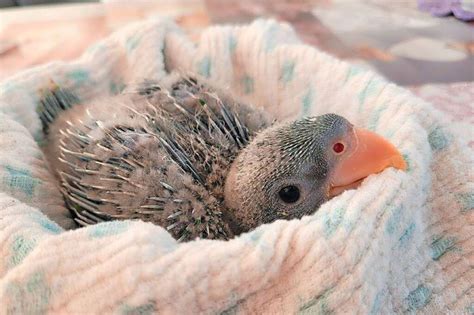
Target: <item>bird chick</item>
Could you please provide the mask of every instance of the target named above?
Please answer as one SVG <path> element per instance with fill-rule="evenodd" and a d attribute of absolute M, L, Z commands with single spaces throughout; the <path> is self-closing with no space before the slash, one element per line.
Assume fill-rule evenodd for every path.
<path fill-rule="evenodd" d="M 146 81 L 135 89 L 84 105 L 69 91 L 56 86 L 44 90 L 39 112 L 44 132 L 48 134 L 46 152 L 52 168 L 58 177 L 66 204 L 78 224 L 82 226 L 109 220 L 138 219 L 151 222 L 164 227 L 179 241 L 187 241 L 196 238 L 228 239 L 261 225 L 280 219 L 291 219 L 314 213 L 326 201 L 347 189 L 356 188 L 365 177 L 389 167 L 406 168 L 405 162 L 395 147 L 375 133 L 356 128 L 343 117 L 333 114 L 304 118 L 293 122 L 275 123 L 269 114 L 255 107 L 240 103 L 229 95 L 191 77 L 176 76 L 162 86 L 152 81 Z"/>

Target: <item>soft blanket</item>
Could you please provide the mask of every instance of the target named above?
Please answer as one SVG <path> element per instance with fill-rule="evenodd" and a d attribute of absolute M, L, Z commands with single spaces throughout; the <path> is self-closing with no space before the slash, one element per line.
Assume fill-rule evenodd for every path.
<path fill-rule="evenodd" d="M 301 43 L 290 27 L 263 19 L 241 27 L 220 26 L 207 29 L 196 46 L 170 21 L 154 20 L 130 26 L 92 47 L 79 60 L 69 63 L 55 62 L 19 74 L 0 84 L 0 314 L 21 314 L 59 313 L 66 314 L 148 314 L 235 313 L 378 314 L 417 312 L 428 314 L 474 313 L 474 237 L 473 221 L 474 191 L 471 152 L 450 130 L 448 124 L 433 107 L 375 74 L 347 64 Z M 409 166 L 407 173 L 390 169 L 366 179 L 359 189 L 348 191 L 325 204 L 317 213 L 299 220 L 273 222 L 227 242 L 202 239 L 179 245 L 163 228 L 138 221 L 111 222 L 74 230 L 55 181 L 48 169 L 41 147 L 45 141 L 36 112 L 40 89 L 48 85 L 51 79 L 79 94 L 83 101 L 108 93 L 119 93 L 128 83 L 145 78 L 162 79 L 172 70 L 194 71 L 233 91 L 248 102 L 264 107 L 282 120 L 331 112 L 341 114 L 359 125 L 373 130 L 391 140 L 402 152 Z"/>

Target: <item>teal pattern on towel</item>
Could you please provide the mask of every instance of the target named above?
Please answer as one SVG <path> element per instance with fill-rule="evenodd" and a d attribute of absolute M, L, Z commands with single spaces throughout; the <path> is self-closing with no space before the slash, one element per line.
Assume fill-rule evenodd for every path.
<path fill-rule="evenodd" d="M 288 83 L 293 79 L 294 75 L 295 65 L 295 61 L 293 60 L 287 60 L 283 63 L 281 71 L 280 79 L 284 84 Z"/>
<path fill-rule="evenodd" d="M 346 208 L 340 207 L 332 211 L 323 219 L 324 229 L 324 233 L 327 238 L 332 236 L 338 228 L 344 219 L 344 215 L 346 211 Z"/>
<path fill-rule="evenodd" d="M 90 80 L 90 75 L 88 71 L 81 69 L 77 69 L 67 73 L 66 77 L 73 81 L 74 82 L 74 86 L 77 87 L 83 86 L 84 84 Z"/>
<path fill-rule="evenodd" d="M 428 136 L 428 140 L 430 145 L 433 150 L 438 151 L 443 149 L 448 146 L 449 142 L 448 136 L 446 134 L 441 128 L 442 127 L 437 127 L 432 130 Z"/>
<path fill-rule="evenodd" d="M 208 78 L 211 76 L 211 72 L 212 68 L 211 59 L 209 56 L 205 56 L 198 62 L 197 66 L 197 70 L 199 74 L 207 78 Z"/>
<path fill-rule="evenodd" d="M 13 190 L 19 190 L 26 194 L 29 198 L 33 196 L 36 188 L 41 182 L 40 180 L 32 176 L 31 172 L 26 169 L 18 168 L 11 166 L 5 166 L 4 168 L 7 174 L 3 179 L 3 184 L 9 187 Z"/>
<path fill-rule="evenodd" d="M 309 87 L 306 93 L 303 95 L 302 100 L 302 117 L 305 117 L 309 115 L 311 110 L 311 107 L 313 103 L 314 95 L 314 89 L 311 87 Z"/>
<path fill-rule="evenodd" d="M 108 222 L 105 222 L 94 225 L 89 227 L 89 236 L 93 238 L 100 238 L 119 234 L 124 232 L 128 229 L 130 222 L 131 221 L 112 221 Z"/>
<path fill-rule="evenodd" d="M 17 282 L 11 283 L 7 286 L 6 291 L 7 301 L 9 301 L 7 310 L 7 314 L 46 314 L 52 294 L 51 290 L 47 283 L 43 272 L 37 271 L 30 275 L 25 282 Z"/>
<path fill-rule="evenodd" d="M 153 299 L 143 304 L 136 306 L 131 306 L 127 304 L 121 307 L 121 314 L 124 315 L 148 315 L 155 314 L 157 311 L 156 307 L 156 303 Z"/>
<path fill-rule="evenodd" d="M 466 193 L 464 194 L 459 194 L 458 197 L 460 202 L 462 206 L 462 212 L 472 211 L 474 208 L 474 193 Z"/>
<path fill-rule="evenodd" d="M 36 244 L 36 240 L 30 237 L 26 237 L 21 235 L 15 237 L 11 246 L 11 255 L 9 265 L 10 268 L 16 266 L 21 263 L 26 256 L 35 248 Z"/>
<path fill-rule="evenodd" d="M 419 285 L 415 290 L 411 291 L 406 299 L 409 311 L 414 311 L 423 307 L 430 301 L 432 293 L 432 290 L 423 285 Z"/>
<path fill-rule="evenodd" d="M 254 79 L 248 75 L 244 75 L 241 81 L 242 81 L 243 89 L 245 94 L 249 94 L 253 93 L 254 89 Z"/>
<path fill-rule="evenodd" d="M 431 245 L 432 255 L 432 259 L 434 260 L 438 260 L 445 254 L 449 251 L 455 249 L 456 238 L 451 236 L 443 235 L 444 236 L 439 236 L 435 237 Z"/>

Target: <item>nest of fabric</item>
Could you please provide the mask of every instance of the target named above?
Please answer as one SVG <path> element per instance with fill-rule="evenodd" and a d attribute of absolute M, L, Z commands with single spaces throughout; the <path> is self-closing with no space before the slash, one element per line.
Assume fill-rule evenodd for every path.
<path fill-rule="evenodd" d="M 154 313 L 290 313 L 299 311 L 303 313 L 398 313 L 416 311 L 424 313 L 472 312 L 474 271 L 472 267 L 474 186 L 471 159 L 437 111 L 405 90 L 387 82 L 378 75 L 347 64 L 301 43 L 290 27 L 263 19 L 242 27 L 212 27 L 204 32 L 196 46 L 172 22 L 156 20 L 130 26 L 88 49 L 80 59 L 69 63 L 52 63 L 21 73 L 0 84 L 0 302 L 0 313 Z M 42 89 L 52 80 L 76 93 L 82 101 L 120 92 L 127 84 L 145 78 L 160 80 L 173 70 L 196 72 L 230 90 L 247 102 L 261 106 L 283 121 L 331 112 L 343 115 L 354 123 L 383 135 L 399 148 L 409 166 L 406 174 L 390 169 L 366 179 L 359 189 L 348 191 L 325 204 L 314 215 L 298 220 L 273 222 L 227 242 L 202 240 L 179 244 L 163 228 L 139 221 L 115 221 L 69 231 L 73 223 L 41 148 L 45 140 L 36 110 Z"/>

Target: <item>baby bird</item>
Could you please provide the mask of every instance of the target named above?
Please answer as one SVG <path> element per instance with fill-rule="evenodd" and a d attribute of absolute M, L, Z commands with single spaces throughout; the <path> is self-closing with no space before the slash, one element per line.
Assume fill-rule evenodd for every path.
<path fill-rule="evenodd" d="M 147 81 L 119 95 L 83 104 L 68 90 L 55 86 L 44 91 L 39 110 L 44 132 L 49 135 L 46 150 L 53 171 L 57 174 L 66 205 L 80 226 L 111 220 L 138 219 L 165 227 L 179 241 L 188 241 L 196 238 L 227 239 L 265 223 L 281 219 L 299 218 L 314 213 L 326 201 L 347 189 L 354 188 L 367 176 L 389 167 L 406 169 L 405 162 L 395 147 L 376 134 L 355 127 L 343 117 L 333 114 L 304 118 L 293 122 L 275 123 L 269 114 L 255 107 L 240 103 L 229 95 L 193 77 L 178 75 L 162 85 L 152 81 Z"/>

